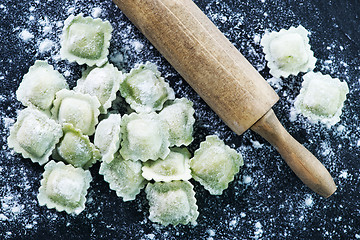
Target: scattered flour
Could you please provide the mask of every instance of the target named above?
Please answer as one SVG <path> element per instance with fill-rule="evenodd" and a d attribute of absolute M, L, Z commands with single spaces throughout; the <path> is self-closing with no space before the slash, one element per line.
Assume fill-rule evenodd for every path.
<path fill-rule="evenodd" d="M 54 42 L 52 40 L 48 39 L 44 39 L 44 40 L 40 42 L 39 47 L 39 53 L 43 54 L 44 53 L 50 51 L 54 46 Z"/>
<path fill-rule="evenodd" d="M 34 36 L 34 35 L 27 30 L 22 30 L 19 35 L 22 40 L 26 42 L 27 42 L 35 37 Z"/>

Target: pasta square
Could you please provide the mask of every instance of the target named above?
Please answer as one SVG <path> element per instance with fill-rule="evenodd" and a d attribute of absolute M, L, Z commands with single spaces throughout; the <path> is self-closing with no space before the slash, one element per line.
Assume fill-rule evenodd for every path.
<path fill-rule="evenodd" d="M 50 118 L 44 113 L 34 108 L 26 108 L 19 113 L 16 123 L 11 127 L 8 142 L 9 147 L 14 149 L 15 152 L 22 154 L 24 158 L 30 158 L 34 162 L 36 162 L 42 165 L 48 162 L 50 156 L 55 146 L 59 141 L 63 134 L 62 130 L 60 125 Z"/>
<path fill-rule="evenodd" d="M 16 93 L 17 98 L 23 105 L 36 107 L 41 110 L 49 113 L 52 106 L 55 95 L 56 92 L 62 89 L 68 89 L 67 83 L 64 77 L 50 65 L 45 61 L 36 60 L 34 65 L 30 67 L 28 73 L 24 75 L 23 79 Z"/>
<path fill-rule="evenodd" d="M 161 75 L 161 73 L 157 70 L 157 66 L 152 63 L 148 62 L 138 66 L 131 70 L 129 74 L 127 74 L 123 82 L 120 86 L 120 90 L 121 96 L 125 98 L 126 101 L 130 106 L 133 109 L 137 112 L 148 112 L 161 110 L 165 101 L 168 100 L 173 100 L 175 97 L 174 91 L 164 79 Z"/>
<path fill-rule="evenodd" d="M 63 59 L 67 59 L 71 62 L 75 61 L 79 64 L 86 64 L 89 66 L 101 66 L 107 62 L 108 49 L 110 45 L 111 33 L 113 29 L 111 25 L 108 21 L 103 21 L 99 19 L 94 19 L 90 17 L 83 17 L 83 13 L 76 16 L 72 15 L 65 20 L 61 41 L 61 45 L 60 54 Z"/>
<path fill-rule="evenodd" d="M 239 168 L 243 165 L 243 159 L 240 153 L 232 149 L 228 146 L 221 140 L 216 135 L 206 136 L 206 140 L 200 144 L 200 148 L 195 151 L 194 156 L 190 161 L 190 167 L 192 171 L 192 175 L 194 179 L 200 183 L 206 189 L 213 195 L 222 195 L 223 190 L 227 189 L 229 183 L 234 180 L 234 176 L 239 172 Z"/>
<path fill-rule="evenodd" d="M 104 180 L 109 183 L 110 189 L 116 191 L 117 196 L 122 197 L 124 201 L 130 201 L 135 199 L 137 194 L 139 194 L 141 189 L 145 186 L 146 182 L 141 173 L 141 169 L 142 165 L 140 161 L 124 160 L 121 155 L 117 152 L 115 155 L 113 160 L 109 163 L 102 161 L 100 168 L 99 173 L 104 176 Z"/>
<path fill-rule="evenodd" d="M 54 160 L 45 165 L 45 171 L 43 174 L 43 178 L 41 181 L 41 186 L 37 197 L 40 205 L 42 206 L 46 205 L 50 209 L 54 208 L 58 211 L 65 211 L 69 214 L 78 214 L 85 209 L 86 195 L 92 179 L 91 175 L 89 171 L 74 167 L 70 165 L 66 165 L 61 162 L 56 163 Z"/>
<path fill-rule="evenodd" d="M 349 91 L 348 86 L 346 82 L 342 82 L 336 78 L 332 78 L 328 75 L 324 75 L 320 73 L 309 72 L 303 76 L 304 79 L 300 93 L 295 100 L 294 106 L 297 112 L 301 113 L 308 118 L 313 121 L 320 121 L 326 124 L 333 125 L 340 121 L 340 117 L 344 103 L 346 99 L 346 95 Z"/>
<path fill-rule="evenodd" d="M 170 153 L 169 146 L 168 127 L 160 118 L 157 113 L 151 112 L 153 113 L 133 113 L 129 115 L 124 115 L 121 128 L 122 140 L 120 153 L 124 159 L 139 160 L 144 162 L 150 159 L 155 161 L 159 158 L 163 159 Z"/>
<path fill-rule="evenodd" d="M 175 226 L 179 224 L 186 224 L 190 223 L 196 226 L 196 220 L 199 214 L 197 210 L 198 208 L 196 204 L 195 193 L 192 186 L 190 182 L 186 181 L 174 181 L 165 183 L 161 182 L 149 183 L 145 190 L 147 199 L 148 199 L 150 207 L 149 211 L 150 213 L 149 219 L 154 222 L 156 222 L 166 226 L 170 224 Z"/>

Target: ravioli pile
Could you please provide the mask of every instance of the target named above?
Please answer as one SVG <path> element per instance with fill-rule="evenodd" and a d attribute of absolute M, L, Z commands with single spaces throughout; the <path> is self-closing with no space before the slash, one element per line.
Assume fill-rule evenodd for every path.
<path fill-rule="evenodd" d="M 39 204 L 72 214 L 78 214 L 84 210 L 87 192 L 92 178 L 89 169 L 96 161 L 101 161 L 99 173 L 103 175 L 112 190 L 125 201 L 134 200 L 139 192 L 146 186 L 145 190 L 150 206 L 150 220 L 164 225 L 195 224 L 199 214 L 193 186 L 189 181 L 192 177 L 205 187 L 211 194 L 218 195 L 226 189 L 243 164 L 242 156 L 216 136 L 208 136 L 193 156 L 186 148 L 193 140 L 194 111 L 192 102 L 185 98 L 176 98 L 173 90 L 161 75 L 154 64 L 148 62 L 137 66 L 128 73 L 124 74 L 107 61 L 112 28 L 109 22 L 81 15 L 71 16 L 65 21 L 61 43 L 61 58 L 88 65 L 74 89 L 70 90 L 64 77 L 45 61 L 36 61 L 24 77 L 16 93 L 18 99 L 26 108 L 19 112 L 16 123 L 11 127 L 8 145 L 24 157 L 45 166 L 38 197 Z M 119 103 L 128 104 L 127 113 L 121 115 L 118 107 Z"/>
<path fill-rule="evenodd" d="M 328 75 L 324 75 L 318 72 L 315 73 L 312 71 L 315 67 L 316 59 L 313 52 L 311 51 L 308 37 L 309 33 L 303 26 L 299 25 L 297 28 L 291 27 L 288 30 L 282 29 L 278 32 L 265 33 L 261 41 L 270 72 L 274 77 L 278 78 L 282 77 L 286 78 L 290 75 L 296 75 L 302 72 L 309 72 L 303 76 L 304 79 L 300 93 L 296 98 L 294 105 L 297 113 L 300 113 L 307 117 L 314 122 L 320 122 L 331 126 L 340 121 L 340 117 L 346 96 L 349 91 L 347 83 L 343 82 L 336 78 L 332 78 Z"/>

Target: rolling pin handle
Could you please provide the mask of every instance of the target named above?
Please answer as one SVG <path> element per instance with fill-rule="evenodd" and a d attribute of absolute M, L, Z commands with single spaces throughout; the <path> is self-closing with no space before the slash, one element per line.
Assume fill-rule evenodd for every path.
<path fill-rule="evenodd" d="M 327 198 L 335 192 L 337 188 L 330 174 L 321 162 L 303 146 L 291 136 L 279 121 L 272 109 L 270 109 L 262 118 L 251 127 L 251 129 L 260 135 L 275 147 L 285 161 L 298 177 L 311 189 L 315 192 L 324 197 Z"/>

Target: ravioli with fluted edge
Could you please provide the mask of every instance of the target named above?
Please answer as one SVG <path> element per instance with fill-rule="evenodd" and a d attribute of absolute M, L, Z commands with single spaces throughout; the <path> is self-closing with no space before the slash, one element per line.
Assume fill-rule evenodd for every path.
<path fill-rule="evenodd" d="M 168 127 L 166 123 L 160 119 L 158 113 L 152 112 L 150 113 L 132 113 L 129 115 L 124 115 L 122 121 L 121 129 L 122 139 L 120 153 L 126 160 L 140 160 L 144 162 L 148 160 L 156 160 L 160 158 L 163 159 L 170 153 L 169 145 L 170 145 L 168 138 L 169 138 Z"/>
<path fill-rule="evenodd" d="M 117 91 L 119 90 L 120 84 L 123 80 L 123 75 L 116 67 L 109 63 L 107 63 L 101 67 L 89 68 L 83 72 L 82 77 L 77 81 L 77 85 L 74 90 L 85 94 L 89 94 L 97 97 L 101 105 L 99 109 L 101 114 L 107 114 L 107 109 L 111 107 L 112 100 L 115 100 Z"/>
<path fill-rule="evenodd" d="M 148 62 L 144 63 L 146 64 L 141 64 L 132 69 L 126 76 L 124 80 L 120 86 L 120 90 L 121 96 L 125 98 L 126 101 L 130 106 L 133 109 L 137 112 L 148 112 L 161 110 L 165 101 L 175 99 L 175 95 L 173 90 L 165 80 L 161 77 L 161 73 L 157 70 L 157 66 L 155 64 Z"/>
<path fill-rule="evenodd" d="M 76 168 L 71 165 L 66 165 L 62 162 L 55 162 L 52 160 L 45 165 L 45 170 L 43 174 L 43 177 L 37 198 L 40 205 L 42 206 L 46 205 L 50 209 L 54 208 L 58 211 L 65 211 L 69 214 L 78 214 L 84 210 L 85 206 L 87 190 L 90 186 L 92 179 L 90 172 L 81 168 Z"/>
<path fill-rule="evenodd" d="M 56 148 L 56 154 L 61 158 L 58 160 L 62 160 L 67 163 L 71 164 L 75 167 L 81 167 L 87 169 L 93 165 L 101 156 L 99 151 L 90 140 L 88 136 L 82 134 L 80 130 L 74 128 L 71 124 L 65 123 L 63 126 L 63 132 L 64 134 Z"/>
<path fill-rule="evenodd" d="M 265 54 L 265 58 L 268 62 L 268 66 L 270 69 L 270 73 L 275 77 L 287 77 L 290 75 L 296 75 L 301 72 L 307 72 L 313 70 L 315 67 L 316 59 L 313 52 L 310 48 L 309 39 L 308 37 L 309 33 L 303 26 L 300 25 L 296 28 L 291 26 L 288 30 L 282 29 L 278 32 L 266 32 L 261 41 L 261 45 L 263 46 L 263 50 Z"/>
<path fill-rule="evenodd" d="M 63 134 L 61 125 L 49 117 L 40 110 L 30 107 L 19 112 L 16 123 L 10 128 L 10 134 L 7 140 L 9 147 L 14 149 L 14 151 L 21 154 L 25 158 L 30 158 L 34 162 L 36 162 L 42 165 L 48 162 L 50 156 L 57 143 L 58 143 Z"/>
<path fill-rule="evenodd" d="M 130 201 L 135 199 L 137 194 L 139 194 L 141 189 L 145 187 L 146 181 L 142 176 L 141 171 L 142 165 L 140 161 L 125 160 L 118 152 L 115 155 L 113 160 L 109 163 L 102 161 L 100 168 L 99 173 L 104 176 L 104 180 L 109 183 L 110 189 L 116 191 L 117 196 L 122 197 L 123 201 Z"/>
<path fill-rule="evenodd" d="M 25 106 L 33 106 L 47 113 L 49 113 L 53 103 L 55 97 L 55 93 L 60 90 L 65 88 L 68 89 L 68 85 L 64 77 L 50 65 L 46 61 L 36 60 L 34 65 L 30 67 L 28 73 L 24 75 L 23 79 L 19 87 L 16 92 L 16 96 L 19 101 Z"/>
<path fill-rule="evenodd" d="M 121 135 L 120 130 L 121 118 L 120 114 L 111 114 L 105 119 L 101 120 L 99 124 L 97 125 L 94 137 L 94 145 L 99 149 L 102 156 L 102 161 L 109 163 L 114 159 L 114 155 L 118 150 L 120 145 Z"/>
<path fill-rule="evenodd" d="M 175 180 L 187 180 L 191 179 L 191 172 L 189 164 L 189 160 L 191 156 L 190 152 L 185 148 L 172 148 L 168 156 L 164 159 L 159 159 L 155 161 L 147 161 L 143 163 L 142 172 L 143 177 L 148 180 L 160 181 L 169 182 Z"/>
<path fill-rule="evenodd" d="M 193 104 L 191 101 L 185 98 L 175 99 L 174 101 L 170 101 L 166 102 L 164 108 L 159 112 L 159 116 L 168 124 L 169 128 L 169 136 L 170 146 L 176 146 L 180 147 L 182 145 L 188 146 L 193 140 L 193 135 L 192 137 L 193 130 L 193 126 L 195 122 Z"/>
<path fill-rule="evenodd" d="M 57 92 L 53 107 L 51 110 L 53 117 L 58 120 L 61 124 L 65 123 L 69 123 L 86 135 L 92 135 L 95 131 L 95 127 L 98 122 L 99 110 L 100 104 L 97 97 L 86 94 L 76 92 L 72 90 L 63 89 Z"/>
<path fill-rule="evenodd" d="M 243 160 L 242 155 L 235 150 L 224 144 L 225 143 L 215 135 L 206 136 L 206 141 L 201 142 L 200 148 L 195 151 L 194 156 L 190 161 L 190 166 L 193 178 L 202 185 L 213 195 L 222 195 L 223 190 L 227 189 L 230 182 L 234 180 L 234 176 L 239 172 L 239 168 L 243 165 Z"/>
<path fill-rule="evenodd" d="M 145 188 L 146 196 L 149 202 L 150 207 L 149 211 L 150 213 L 149 218 L 151 221 L 159 223 L 165 226 L 170 224 L 175 226 L 179 224 L 183 224 L 185 225 L 189 223 L 196 225 L 196 221 L 199 214 L 198 212 L 198 208 L 196 204 L 195 194 L 193 187 L 191 183 L 187 181 L 174 181 L 170 182 L 162 182 L 148 183 L 147 187 Z"/>
<path fill-rule="evenodd" d="M 89 66 L 101 66 L 107 62 L 108 49 L 110 45 L 111 33 L 113 29 L 111 25 L 108 21 L 103 21 L 100 19 L 94 19 L 89 16 L 84 18 L 83 14 L 76 15 L 78 16 L 71 15 L 65 20 L 60 45 L 61 43 L 60 55 L 62 59 L 66 59 L 72 62 L 76 61 L 79 65 L 86 64 Z"/>
<path fill-rule="evenodd" d="M 319 121 L 325 124 L 333 125 L 340 121 L 340 117 L 346 96 L 350 92 L 346 82 L 342 82 L 337 78 L 332 78 L 331 76 L 320 73 L 309 72 L 302 77 L 304 79 L 300 93 L 296 98 L 294 104 L 296 110 L 313 121 Z"/>

